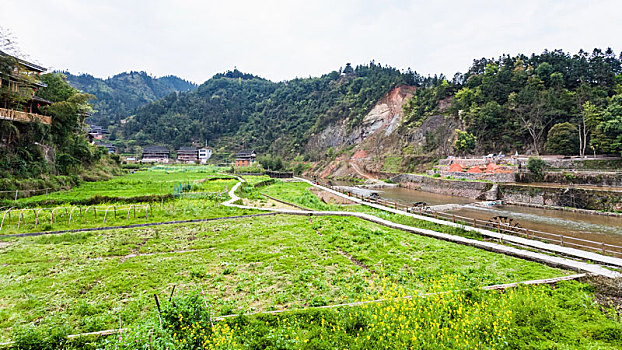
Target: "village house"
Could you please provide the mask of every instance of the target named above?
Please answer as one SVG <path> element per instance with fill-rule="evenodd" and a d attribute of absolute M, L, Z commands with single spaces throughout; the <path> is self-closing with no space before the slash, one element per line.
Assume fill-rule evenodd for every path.
<path fill-rule="evenodd" d="M 36 96 L 36 92 L 47 85 L 39 80 L 39 75 L 47 70 L 40 66 L 12 56 L 0 51 L 0 56 L 4 58 L 9 57 L 14 58 L 16 64 L 14 70 L 8 74 L 0 74 L 0 87 L 6 88 L 19 98 L 20 102 L 10 99 L 3 99 L 0 108 L 0 119 L 21 122 L 40 122 L 44 124 L 51 124 L 52 118 L 43 114 L 42 107 L 53 103 Z"/>
<path fill-rule="evenodd" d="M 109 133 L 108 129 L 104 128 L 101 126 L 93 125 L 89 125 L 88 133 L 90 138 L 98 140 L 101 140 L 105 134 L 109 134 Z"/>
<path fill-rule="evenodd" d="M 111 144 L 105 143 L 101 143 L 103 144 L 97 144 L 97 146 L 106 147 L 107 149 L 109 154 L 116 154 L 117 152 L 117 147 Z"/>
<path fill-rule="evenodd" d="M 177 160 L 178 162 L 189 163 L 193 163 L 198 160 L 199 152 L 197 148 L 195 147 L 181 147 L 176 151 L 177 153 Z"/>
<path fill-rule="evenodd" d="M 208 159 L 209 160 L 213 153 L 212 149 L 206 148 L 200 148 L 198 151 L 198 157 L 201 164 L 207 164 Z"/>
<path fill-rule="evenodd" d="M 256 152 L 253 150 L 244 150 L 236 154 L 236 156 L 234 166 L 237 167 L 244 167 L 253 165 L 255 161 L 256 157 Z"/>
<path fill-rule="evenodd" d="M 147 146 L 143 148 L 142 157 L 142 162 L 153 163 L 168 163 L 170 156 L 170 152 L 167 147 L 161 146 Z"/>

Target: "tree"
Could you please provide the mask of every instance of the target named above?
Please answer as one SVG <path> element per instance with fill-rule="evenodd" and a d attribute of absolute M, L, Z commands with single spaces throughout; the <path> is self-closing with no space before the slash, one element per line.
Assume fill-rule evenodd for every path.
<path fill-rule="evenodd" d="M 547 111 L 547 98 L 548 92 L 539 90 L 534 88 L 523 90 L 520 95 L 514 93 L 510 94 L 508 100 L 509 108 L 515 116 L 519 119 L 521 126 L 527 130 L 532 139 L 533 148 L 536 155 L 540 155 L 540 147 L 543 136 L 548 126 L 553 120 L 554 114 Z"/>
<path fill-rule="evenodd" d="M 547 143 L 546 147 L 548 151 L 555 154 L 570 155 L 576 154 L 576 153 L 579 148 L 579 137 L 580 135 L 579 131 L 575 125 L 568 122 L 555 124 L 549 131 L 547 138 Z"/>
<path fill-rule="evenodd" d="M 475 148 L 476 144 L 476 140 L 477 140 L 475 136 L 467 132 L 456 129 L 456 139 L 454 143 L 454 150 L 459 154 L 466 154 L 471 152 Z"/>
<path fill-rule="evenodd" d="M 618 153 L 622 155 L 622 95 L 616 95 L 611 98 L 612 99 L 602 115 L 602 121 L 599 123 L 598 128 L 605 138 L 604 142 L 608 143 L 608 151 Z"/>
<path fill-rule="evenodd" d="M 590 101 L 586 101 L 582 106 L 582 110 L 580 116 L 578 134 L 579 140 L 579 153 L 580 157 L 585 157 L 585 151 L 589 142 L 588 140 L 591 133 L 596 127 L 600 121 L 600 114 L 597 107 L 592 103 Z"/>

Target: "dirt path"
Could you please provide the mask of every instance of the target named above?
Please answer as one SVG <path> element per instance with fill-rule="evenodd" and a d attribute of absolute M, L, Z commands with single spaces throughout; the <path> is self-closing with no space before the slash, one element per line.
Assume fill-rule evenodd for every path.
<path fill-rule="evenodd" d="M 376 178 L 370 175 L 363 172 L 360 168 L 358 164 L 351 160 L 348 161 L 348 162 L 351 168 L 354 169 L 355 172 L 366 179 L 369 179 L 376 180 Z"/>

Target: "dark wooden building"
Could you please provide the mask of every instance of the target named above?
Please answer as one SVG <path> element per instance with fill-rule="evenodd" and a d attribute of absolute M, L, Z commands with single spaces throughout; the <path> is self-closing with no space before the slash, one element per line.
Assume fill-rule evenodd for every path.
<path fill-rule="evenodd" d="M 40 122 L 46 124 L 51 124 L 52 118 L 45 115 L 42 111 L 42 107 L 51 104 L 51 102 L 36 96 L 36 92 L 47 85 L 39 80 L 39 75 L 47 70 L 40 66 L 10 55 L 0 50 L 0 58 L 4 61 L 11 62 L 14 68 L 11 72 L 0 72 L 0 88 L 10 93 L 9 97 L 2 96 L 0 107 L 0 119 L 23 122 Z M 11 95 L 16 98 L 12 99 Z"/>
<path fill-rule="evenodd" d="M 177 151 L 177 161 L 187 163 L 192 163 L 198 160 L 199 154 L 199 150 L 195 147 L 180 147 Z"/>
<path fill-rule="evenodd" d="M 236 154 L 235 163 L 234 162 L 235 167 L 241 167 L 250 166 L 254 164 L 256 159 L 256 152 L 253 150 L 244 150 Z"/>
<path fill-rule="evenodd" d="M 142 162 L 149 162 L 168 163 L 170 158 L 170 152 L 167 147 L 161 146 L 147 146 L 143 148 L 142 157 Z"/>

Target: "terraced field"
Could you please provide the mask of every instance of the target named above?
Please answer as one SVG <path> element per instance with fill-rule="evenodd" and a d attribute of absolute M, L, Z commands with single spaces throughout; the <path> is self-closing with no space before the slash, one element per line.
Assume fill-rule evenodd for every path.
<path fill-rule="evenodd" d="M 415 235 L 349 217 L 312 217 L 269 214 L 202 222 L 27 237 L 3 237 L 0 247 L 0 341 L 16 340 L 23 349 L 29 342 L 58 345 L 62 335 L 122 328 L 128 328 L 119 336 L 81 338 L 63 346 L 71 348 L 240 349 L 359 348 L 530 348 L 561 343 L 568 347 L 614 348 L 618 339 L 622 340 L 622 325 L 614 313 L 606 313 L 591 301 L 591 286 L 576 282 L 559 283 L 557 290 L 547 286 L 523 287 L 504 293 L 479 291 L 479 286 L 563 276 L 572 273 L 500 254 Z M 257 177 L 241 193 L 247 198 L 263 202 L 262 193 L 312 209 L 345 208 L 358 211 L 369 210 L 358 206 L 339 206 L 323 203 L 302 184 L 277 183 L 251 188 L 267 179 Z M 203 218 L 251 214 L 256 211 L 221 207 L 218 198 L 184 199 L 170 199 L 168 214 L 153 218 Z M 208 191 L 230 188 L 234 180 L 198 181 L 218 174 L 190 174 L 193 185 Z M 316 307 L 376 299 L 387 298 L 387 302 L 321 310 Z M 276 315 L 262 314 L 218 320 L 216 316 L 274 311 L 287 311 Z M 173 181 L 166 171 L 150 172 L 154 184 Z M 153 294 L 159 295 L 160 314 Z"/>

